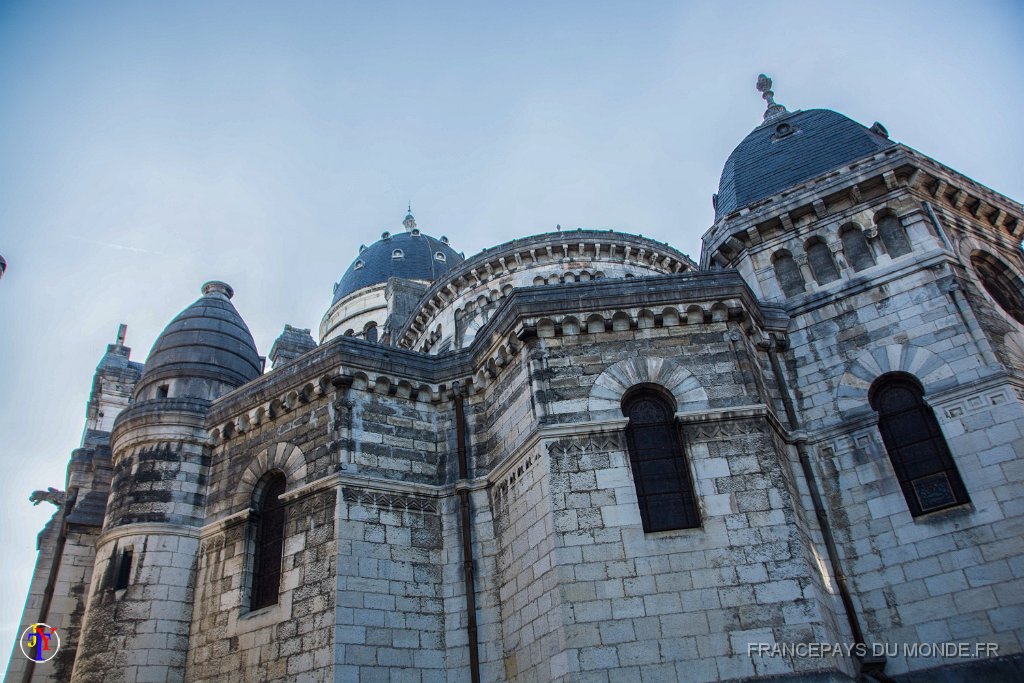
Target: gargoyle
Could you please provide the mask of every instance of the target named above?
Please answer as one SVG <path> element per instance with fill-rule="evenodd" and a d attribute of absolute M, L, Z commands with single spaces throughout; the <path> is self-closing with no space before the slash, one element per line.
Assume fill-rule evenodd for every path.
<path fill-rule="evenodd" d="M 49 502 L 58 507 L 61 507 L 65 501 L 65 492 L 56 489 L 52 487 L 48 487 L 47 491 L 37 490 L 32 493 L 29 498 L 33 505 L 37 505 L 41 502 Z"/>

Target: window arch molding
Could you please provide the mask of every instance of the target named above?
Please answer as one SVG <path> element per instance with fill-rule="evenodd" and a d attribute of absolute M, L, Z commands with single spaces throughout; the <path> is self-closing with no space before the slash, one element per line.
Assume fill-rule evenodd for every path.
<path fill-rule="evenodd" d="M 957 383 L 956 375 L 950 366 L 939 356 L 925 347 L 909 344 L 892 344 L 864 350 L 849 362 L 836 389 L 835 404 L 844 420 L 863 417 L 872 412 L 868 395 L 871 384 L 879 377 L 889 372 L 902 372 L 915 376 L 928 394 L 951 387 Z"/>
<path fill-rule="evenodd" d="M 621 412 L 628 420 L 625 430 L 627 447 L 640 514 L 644 531 L 649 533 L 699 527 L 701 523 L 692 477 L 675 417 L 676 403 L 671 393 L 662 386 L 651 383 L 642 383 L 629 388 L 622 397 Z"/>
<path fill-rule="evenodd" d="M 969 503 L 970 499 L 940 426 L 931 407 L 924 399 L 925 391 L 923 384 L 913 375 L 905 372 L 892 372 L 881 375 L 873 382 L 868 393 L 869 403 L 878 416 L 878 427 L 884 445 L 910 511 L 914 517 Z"/>
<path fill-rule="evenodd" d="M 689 369 L 670 358 L 645 356 L 624 359 L 606 368 L 597 378 L 591 388 L 588 399 L 588 411 L 592 420 L 605 419 L 618 419 L 622 417 L 621 407 L 623 398 L 630 389 L 636 385 L 649 384 L 661 387 L 673 397 L 677 410 L 697 410 L 708 408 L 708 393 Z"/>
<path fill-rule="evenodd" d="M 985 250 L 978 249 L 973 251 L 970 256 L 970 262 L 975 274 L 989 297 L 998 305 L 1000 309 L 1019 323 L 1024 325 L 1024 283 L 1015 271 L 1002 259 Z"/>
<path fill-rule="evenodd" d="M 265 474 L 272 470 L 279 470 L 284 474 L 289 486 L 294 487 L 306 482 L 308 471 L 306 457 L 298 447 L 286 442 L 279 442 L 259 451 L 242 474 L 232 499 L 232 508 L 236 511 L 246 510 L 251 504 L 252 495 L 258 483 Z"/>

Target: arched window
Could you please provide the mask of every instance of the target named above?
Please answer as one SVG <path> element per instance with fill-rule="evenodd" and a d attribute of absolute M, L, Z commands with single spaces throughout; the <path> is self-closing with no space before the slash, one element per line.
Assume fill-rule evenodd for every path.
<path fill-rule="evenodd" d="M 376 323 L 369 323 L 366 327 L 364 331 L 364 335 L 365 339 L 371 342 L 376 343 L 378 340 L 378 331 Z"/>
<path fill-rule="evenodd" d="M 876 219 L 879 236 L 891 258 L 896 258 L 910 253 L 911 247 L 908 236 L 900 220 L 894 214 L 887 213 Z"/>
<path fill-rule="evenodd" d="M 439 251 L 434 254 L 435 261 L 436 260 L 442 262 L 446 262 L 446 256 L 443 252 Z"/>
<path fill-rule="evenodd" d="M 1024 325 L 1024 284 L 1018 276 L 1003 262 L 991 254 L 981 251 L 976 251 L 971 257 L 971 263 L 983 286 L 988 293 L 1004 311 L 1020 323 Z"/>
<path fill-rule="evenodd" d="M 789 251 L 781 250 L 773 254 L 773 267 L 776 278 L 785 296 L 792 297 L 805 291 L 805 284 L 799 268 Z"/>
<path fill-rule="evenodd" d="M 875 265 L 875 260 L 862 230 L 855 225 L 850 224 L 843 227 L 840 232 L 840 237 L 846 259 L 857 272 Z"/>
<path fill-rule="evenodd" d="M 933 412 L 923 399 L 923 388 L 913 376 L 900 373 L 889 373 L 876 380 L 869 393 L 871 406 L 877 411 L 879 430 L 911 513 L 916 516 L 969 502 L 968 495 Z"/>
<path fill-rule="evenodd" d="M 626 430 L 628 449 L 644 531 L 651 532 L 698 527 L 700 520 L 688 467 L 674 418 L 674 407 L 669 399 L 658 387 L 641 386 L 627 393 L 622 402 L 623 413 L 629 420 Z"/>
<path fill-rule="evenodd" d="M 395 249 L 392 253 L 392 258 L 394 259 L 403 258 L 404 256 L 404 252 L 400 249 Z"/>
<path fill-rule="evenodd" d="M 265 476 L 257 488 L 254 498 L 254 535 L 255 545 L 253 558 L 252 587 L 250 602 L 250 610 L 256 610 L 278 603 L 282 562 L 285 521 L 285 510 L 284 503 L 280 498 L 286 487 L 286 478 L 279 472 L 273 472 Z"/>
<path fill-rule="evenodd" d="M 836 280 L 840 277 L 838 269 L 828 246 L 821 239 L 812 239 L 807 244 L 805 249 L 810 267 L 817 283 L 823 285 Z"/>

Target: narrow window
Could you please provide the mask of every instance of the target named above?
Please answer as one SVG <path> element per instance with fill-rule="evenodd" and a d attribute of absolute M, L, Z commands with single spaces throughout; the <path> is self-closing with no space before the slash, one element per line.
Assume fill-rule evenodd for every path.
<path fill-rule="evenodd" d="M 376 343 L 378 340 L 378 330 L 376 324 L 370 323 L 366 328 L 364 334 L 366 339 L 371 342 Z"/>
<path fill-rule="evenodd" d="M 130 578 L 133 556 L 133 550 L 130 548 L 124 548 L 119 556 L 114 589 L 119 590 L 126 589 L 130 583 Z"/>
<path fill-rule="evenodd" d="M 700 520 L 688 467 L 674 419 L 674 409 L 669 399 L 655 388 L 642 387 L 627 394 L 623 401 L 623 413 L 629 420 L 626 431 L 630 459 L 644 531 L 651 532 L 698 527 Z"/>
<path fill-rule="evenodd" d="M 870 403 L 879 416 L 878 426 L 885 446 L 912 515 L 916 516 L 969 502 L 968 495 L 933 412 L 923 399 L 923 389 L 913 376 L 893 373 L 884 375 L 875 382 L 870 391 Z"/>
<path fill-rule="evenodd" d="M 887 214 L 876 220 L 879 236 L 891 258 L 896 258 L 910 253 L 911 247 L 907 234 L 899 219 L 894 214 Z"/>
<path fill-rule="evenodd" d="M 843 247 L 843 251 L 849 264 L 853 267 L 856 272 L 875 266 L 875 260 L 862 230 L 854 225 L 847 225 L 840 232 L 840 237 Z"/>
<path fill-rule="evenodd" d="M 283 549 L 285 514 L 284 502 L 279 499 L 286 489 L 286 480 L 282 474 L 275 472 L 265 479 L 257 497 L 255 528 L 255 551 L 253 561 L 252 593 L 250 605 L 250 609 L 255 610 L 278 603 Z"/>
<path fill-rule="evenodd" d="M 820 286 L 839 279 L 839 272 L 828 246 L 818 238 L 809 242 L 806 247 L 807 258 L 816 281 Z"/>
<path fill-rule="evenodd" d="M 776 278 L 785 296 L 792 297 L 805 291 L 805 284 L 799 268 L 789 251 L 782 250 L 773 255 L 773 267 Z"/>

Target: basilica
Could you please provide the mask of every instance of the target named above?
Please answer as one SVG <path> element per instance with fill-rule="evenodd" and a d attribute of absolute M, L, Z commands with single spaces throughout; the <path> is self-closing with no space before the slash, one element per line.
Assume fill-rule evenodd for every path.
<path fill-rule="evenodd" d="M 894 139 L 880 122 L 867 126 L 829 109 L 790 110 L 775 101 L 770 79 L 759 78 L 764 116 L 725 161 L 698 263 L 669 244 L 612 230 L 564 229 L 497 244 L 469 257 L 410 215 L 357 253 L 335 286 L 317 334 L 287 324 L 264 359 L 223 281 L 212 281 L 168 324 L 143 362 L 133 361 L 122 330 L 96 367 L 81 446 L 70 454 L 65 484 L 32 496 L 57 508 L 39 537 L 38 560 L 20 627 L 46 623 L 60 634 L 60 649 L 48 662 L 33 663 L 15 646 L 4 681 L 243 683 L 256 681 L 565 682 L 778 680 L 813 682 L 1024 681 L 1024 207 Z"/>

